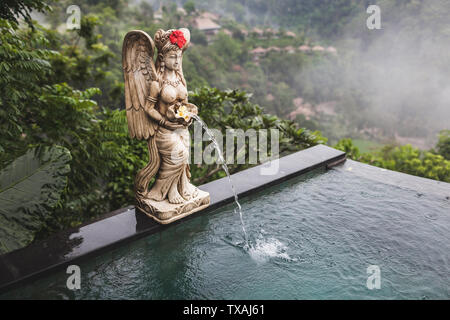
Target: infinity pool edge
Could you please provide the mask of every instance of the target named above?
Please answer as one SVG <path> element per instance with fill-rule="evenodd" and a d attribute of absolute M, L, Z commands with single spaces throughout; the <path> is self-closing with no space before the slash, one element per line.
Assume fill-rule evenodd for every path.
<path fill-rule="evenodd" d="M 198 186 L 200 189 L 209 192 L 211 196 L 210 206 L 192 215 L 177 221 L 169 225 L 162 225 L 158 224 L 131 206 L 126 207 L 103 215 L 94 221 L 83 224 L 78 227 L 62 231 L 42 241 L 0 256 L 0 294 L 23 284 L 62 269 L 67 266 L 92 257 L 126 243 L 162 230 L 202 214 L 204 214 L 233 201 L 234 197 L 227 177 Z M 243 197 L 310 171 L 323 167 L 328 168 L 340 164 L 346 160 L 346 153 L 324 145 L 318 145 L 236 173 L 231 176 L 239 197 Z M 270 166 L 279 168 L 272 174 L 262 176 L 261 172 Z"/>

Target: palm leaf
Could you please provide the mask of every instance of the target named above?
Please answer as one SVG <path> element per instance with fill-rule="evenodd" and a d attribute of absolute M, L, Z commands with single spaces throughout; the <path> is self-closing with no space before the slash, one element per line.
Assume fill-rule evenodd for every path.
<path fill-rule="evenodd" d="M 69 150 L 59 146 L 35 148 L 29 150 L 23 155 L 15 160 L 0 172 L 0 254 L 20 248 L 29 244 L 34 238 L 35 233 L 45 224 L 45 220 L 50 214 L 52 209 L 58 204 L 62 192 L 67 184 L 67 175 L 70 171 L 69 163 L 71 159 Z"/>

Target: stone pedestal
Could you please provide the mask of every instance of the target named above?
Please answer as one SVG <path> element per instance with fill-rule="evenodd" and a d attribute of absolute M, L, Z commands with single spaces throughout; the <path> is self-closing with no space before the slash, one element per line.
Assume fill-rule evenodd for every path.
<path fill-rule="evenodd" d="M 182 218 L 208 207 L 210 203 L 210 198 L 209 193 L 201 190 L 199 190 L 197 197 L 179 204 L 172 204 L 166 199 L 163 201 L 157 201 L 149 199 L 145 199 L 141 200 L 141 204 L 139 205 L 139 209 L 152 218 L 157 222 L 161 224 L 168 224 Z"/>

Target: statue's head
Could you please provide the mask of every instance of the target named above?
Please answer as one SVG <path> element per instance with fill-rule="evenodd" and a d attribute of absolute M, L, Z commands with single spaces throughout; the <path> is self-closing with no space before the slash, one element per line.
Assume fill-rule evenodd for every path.
<path fill-rule="evenodd" d="M 166 68 L 170 70 L 178 71 L 181 64 L 182 54 L 189 44 L 190 40 L 190 33 L 188 29 L 182 28 L 178 30 L 173 29 L 166 31 L 159 29 L 155 34 L 154 38 L 155 44 L 158 50 L 157 66 L 163 69 Z"/>

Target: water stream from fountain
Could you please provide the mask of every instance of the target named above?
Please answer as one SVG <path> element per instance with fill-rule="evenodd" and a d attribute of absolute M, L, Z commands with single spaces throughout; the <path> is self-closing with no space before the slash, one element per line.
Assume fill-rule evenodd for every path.
<path fill-rule="evenodd" d="M 234 199 L 237 206 L 238 211 L 240 218 L 245 239 L 245 249 L 250 249 L 249 242 L 243 219 L 243 215 L 241 206 L 238 200 L 238 196 L 236 192 L 227 166 L 221 151 L 218 143 L 214 135 L 209 128 L 204 122 L 201 118 L 194 114 L 190 113 L 189 116 L 190 116 L 199 122 L 209 137 L 212 141 L 214 147 L 217 152 L 220 164 L 227 175 L 231 186 L 232 191 L 234 195 Z M 235 207 L 234 211 L 237 213 Z"/>

